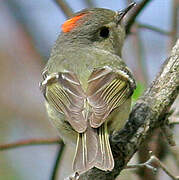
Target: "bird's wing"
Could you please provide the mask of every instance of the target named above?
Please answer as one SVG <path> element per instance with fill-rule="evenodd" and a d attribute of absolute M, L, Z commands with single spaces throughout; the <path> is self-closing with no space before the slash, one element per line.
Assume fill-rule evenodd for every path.
<path fill-rule="evenodd" d="M 96 128 L 98 128 L 106 119 L 112 110 L 119 106 L 124 102 L 126 101 L 129 96 L 130 90 L 129 85 L 128 78 L 123 75 L 121 71 L 113 71 L 111 68 L 107 67 L 103 67 L 105 68 L 96 69 L 93 71 L 89 78 L 88 83 L 87 93 L 88 101 L 92 108 L 92 114 L 90 119 L 90 123 L 91 127 Z"/>
<path fill-rule="evenodd" d="M 84 103 L 85 95 L 82 88 L 80 83 L 77 77 L 74 73 L 69 72 L 66 72 L 62 73 L 55 73 L 48 76 L 46 78 L 42 83 L 41 85 L 44 93 L 44 95 L 49 104 L 58 112 L 62 113 L 66 115 L 68 121 L 75 130 L 80 133 L 85 131 L 87 127 L 87 123 L 82 111 L 83 111 L 84 107 Z"/>

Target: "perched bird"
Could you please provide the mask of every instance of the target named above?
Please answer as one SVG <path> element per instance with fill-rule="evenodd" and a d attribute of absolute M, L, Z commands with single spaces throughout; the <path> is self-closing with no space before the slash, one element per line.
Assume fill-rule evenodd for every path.
<path fill-rule="evenodd" d="M 121 57 L 121 51 L 125 36 L 125 30 L 122 24 L 122 20 L 124 16 L 134 5 L 134 3 L 123 10 L 117 12 L 107 9 L 99 8 L 85 9 L 77 13 L 70 19 L 65 22 L 61 27 L 62 31 L 55 44 L 52 50 L 50 58 L 42 74 L 44 79 L 41 83 L 41 88 L 46 100 L 45 104 L 50 119 L 65 142 L 72 142 L 76 143 L 76 152 L 73 164 L 73 171 L 81 173 L 95 167 L 105 171 L 114 169 L 114 161 L 109 141 L 109 134 L 121 128 L 128 117 L 131 104 L 131 96 L 135 88 L 135 81 L 132 74 L 123 61 Z"/>

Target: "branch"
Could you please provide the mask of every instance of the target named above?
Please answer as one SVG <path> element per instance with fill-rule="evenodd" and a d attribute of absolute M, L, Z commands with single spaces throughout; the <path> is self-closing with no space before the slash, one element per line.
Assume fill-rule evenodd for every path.
<path fill-rule="evenodd" d="M 87 7 L 92 8 L 96 6 L 93 0 L 84 0 L 85 4 L 86 2 Z"/>
<path fill-rule="evenodd" d="M 162 133 L 166 138 L 167 141 L 170 146 L 176 146 L 176 144 L 173 136 L 173 132 L 170 127 L 169 124 L 168 124 L 161 126 Z"/>
<path fill-rule="evenodd" d="M 170 151 L 169 151 L 172 156 L 174 161 L 175 161 L 177 169 L 179 170 L 179 147 L 174 147 L 176 148 L 170 148 Z"/>
<path fill-rule="evenodd" d="M 157 172 L 157 168 L 152 165 L 153 161 L 154 160 L 152 156 L 144 163 L 131 165 L 128 165 L 124 168 L 127 169 L 142 168 L 140 167 L 144 168 L 144 167 L 149 169 L 152 170 L 152 171 L 155 175 Z M 151 153 L 150 151 L 149 153 Z"/>
<path fill-rule="evenodd" d="M 65 145 L 62 141 L 59 147 L 58 152 L 55 163 L 53 169 L 52 173 L 52 177 L 49 179 L 53 180 L 57 180 L 57 176 L 58 168 L 60 165 L 61 159 L 65 146 Z"/>
<path fill-rule="evenodd" d="M 129 34 L 130 34 L 131 27 L 134 23 L 136 19 L 139 14 L 151 0 L 144 0 L 142 1 L 135 6 L 131 12 L 128 17 L 125 21 L 125 26 L 127 36 Z"/>
<path fill-rule="evenodd" d="M 172 120 L 170 121 L 170 125 L 179 125 L 179 118 L 176 117 L 172 117 Z"/>
<path fill-rule="evenodd" d="M 148 83 L 148 80 L 147 67 L 145 59 L 145 52 L 143 44 L 141 39 L 140 34 L 137 28 L 133 28 L 135 32 L 133 36 L 132 37 L 133 42 L 135 45 L 134 50 L 135 48 L 136 53 L 136 57 L 137 69 L 137 73 L 138 79 L 144 86 L 145 88 Z"/>
<path fill-rule="evenodd" d="M 105 172 L 98 169 L 94 168 L 85 173 L 80 176 L 80 180 L 91 180 L 95 179 L 96 180 L 102 179 L 107 180 L 114 180 L 124 168 L 128 162 L 134 154 L 139 148 L 142 142 L 144 142 L 146 138 L 154 128 L 160 127 L 163 123 L 162 119 L 164 119 L 166 113 L 169 109 L 179 93 L 179 39 L 176 44 L 171 53 L 171 55 L 165 62 L 159 73 L 154 81 L 146 91 L 144 95 L 140 98 L 134 106 L 130 114 L 129 119 L 126 124 L 124 128 L 120 131 L 115 133 L 116 134 L 111 135 L 110 140 L 112 150 L 115 162 L 115 168 L 110 172 Z"/>
<path fill-rule="evenodd" d="M 178 18 L 178 14 L 179 4 L 178 0 L 173 0 L 172 5 L 172 12 L 171 10 L 172 14 L 172 21 L 171 19 L 172 25 L 171 32 L 172 36 L 171 37 L 170 48 L 174 45 L 177 39 L 178 25 L 179 27 Z"/>
<path fill-rule="evenodd" d="M 149 153 L 149 149 L 154 152 L 155 155 L 161 159 L 163 159 L 164 158 L 166 153 L 167 153 L 168 147 L 166 143 L 165 141 L 164 143 L 164 139 L 161 135 L 160 129 L 158 128 L 157 128 L 153 130 L 145 141 L 143 142 L 138 151 L 137 154 L 138 163 L 143 163 L 147 161 L 150 157 Z M 135 173 L 138 177 L 139 180 L 147 179 L 152 180 L 158 180 L 157 176 L 157 172 L 151 173 L 151 170 L 148 168 L 140 168 L 136 170 Z"/>
<path fill-rule="evenodd" d="M 16 142 L 5 144 L 0 145 L 0 151 L 11 149 L 20 147 L 24 146 L 37 145 L 47 145 L 54 144 L 58 144 L 62 142 L 59 138 L 44 139 L 38 138 L 40 139 L 35 139 L 21 140 Z"/>
<path fill-rule="evenodd" d="M 156 156 L 152 155 L 150 159 L 151 159 L 151 163 L 152 161 L 155 162 L 165 173 L 166 171 L 166 174 L 172 178 L 174 180 L 179 180 L 179 176 L 174 176 L 168 169 Z"/>
<path fill-rule="evenodd" d="M 67 19 L 68 18 L 71 17 L 73 14 L 73 10 L 72 9 L 65 0 L 55 0 L 55 1 L 65 15 Z"/>
<path fill-rule="evenodd" d="M 140 28 L 147 29 L 158 33 L 164 35 L 170 36 L 172 34 L 170 32 L 166 31 L 154 26 L 146 24 L 136 23 L 137 27 Z"/>
<path fill-rule="evenodd" d="M 149 151 L 150 156 L 149 160 L 144 163 L 134 165 L 130 165 L 126 166 L 126 169 L 137 168 L 145 167 L 150 169 L 154 172 L 152 173 L 156 173 L 157 171 L 158 170 L 154 167 L 153 166 L 152 164 L 154 163 L 155 164 L 159 167 L 169 176 L 174 180 L 179 180 L 179 176 L 174 176 L 162 162 L 154 155 L 153 154 L 151 150 L 150 153 Z"/>

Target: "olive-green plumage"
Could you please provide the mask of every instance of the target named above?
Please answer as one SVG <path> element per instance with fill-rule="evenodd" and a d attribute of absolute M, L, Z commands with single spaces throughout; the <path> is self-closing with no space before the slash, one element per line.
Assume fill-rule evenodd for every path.
<path fill-rule="evenodd" d="M 63 31 L 57 40 L 43 74 L 44 80 L 41 84 L 42 90 L 46 99 L 46 106 L 48 114 L 52 122 L 59 132 L 61 137 L 68 142 L 77 142 L 76 154 L 74 159 L 73 170 L 79 173 L 86 171 L 92 167 L 96 167 L 102 170 L 112 170 L 114 166 L 114 162 L 109 142 L 108 134 L 120 129 L 123 125 L 124 120 L 128 118 L 131 100 L 131 96 L 135 87 L 135 82 L 131 73 L 121 58 L 121 51 L 125 35 L 125 31 L 121 23 L 121 20 L 126 12 L 131 8 L 124 10 L 117 13 L 108 9 L 96 8 L 83 10 L 77 13 L 69 20 L 64 24 Z"/>

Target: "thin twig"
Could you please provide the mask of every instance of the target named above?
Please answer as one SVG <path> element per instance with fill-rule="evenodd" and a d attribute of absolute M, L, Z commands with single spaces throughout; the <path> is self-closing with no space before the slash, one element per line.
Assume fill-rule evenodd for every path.
<path fill-rule="evenodd" d="M 143 163 L 147 161 L 150 158 L 149 153 L 149 149 L 153 150 L 157 156 L 163 158 L 163 156 L 166 152 L 166 147 L 165 150 L 163 149 L 166 144 L 167 143 L 163 143 L 163 141 L 160 135 L 160 133 L 159 129 L 155 129 L 157 130 L 153 130 L 151 134 L 150 134 L 145 142 L 143 142 L 138 151 L 138 163 Z M 148 168 L 139 168 L 141 169 L 137 169 L 136 173 L 139 177 L 140 180 L 147 179 L 153 180 L 157 180 L 157 172 L 154 170 L 153 169 L 154 173 L 151 173 L 151 170 Z"/>
<path fill-rule="evenodd" d="M 179 125 L 179 117 L 172 117 L 170 121 L 170 125 Z"/>
<path fill-rule="evenodd" d="M 153 154 L 151 150 L 150 153 L 149 151 L 150 156 L 149 160 L 144 163 L 134 165 L 130 165 L 126 166 L 126 169 L 137 168 L 145 167 L 151 169 L 155 174 L 157 170 L 155 167 L 154 168 L 152 164 L 154 163 L 164 171 L 169 176 L 174 180 L 179 180 L 179 176 L 174 176 L 162 162 L 154 155 Z"/>
<path fill-rule="evenodd" d="M 171 33 L 156 27 L 151 25 L 146 24 L 136 23 L 137 27 L 140 28 L 141 28 L 153 31 L 158 33 L 164 35 L 170 36 L 171 34 Z"/>
<path fill-rule="evenodd" d="M 49 179 L 53 180 L 57 180 L 57 176 L 58 168 L 60 165 L 61 160 L 62 158 L 61 159 L 65 146 L 65 145 L 62 141 L 59 146 L 59 147 L 56 159 L 53 169 L 51 178 Z"/>
<path fill-rule="evenodd" d="M 175 146 L 175 148 L 170 148 L 170 151 L 169 151 L 172 156 L 174 161 L 175 161 L 176 165 L 176 166 L 178 169 L 179 171 L 179 147 Z"/>
<path fill-rule="evenodd" d="M 126 4 L 128 5 L 134 1 L 132 0 L 126 0 Z"/>
<path fill-rule="evenodd" d="M 163 135 L 166 139 L 169 145 L 171 146 L 175 146 L 176 144 L 173 136 L 173 132 L 169 123 L 169 117 L 171 117 L 173 115 L 174 111 L 175 110 L 171 110 L 168 112 L 166 112 L 166 114 L 164 118 L 160 120 L 162 120 L 164 122 L 163 125 L 162 124 L 160 128 Z"/>
<path fill-rule="evenodd" d="M 62 10 L 66 17 L 67 18 L 71 17 L 73 15 L 73 11 L 71 7 L 69 5 L 65 0 L 55 0 L 55 1 L 60 8 Z"/>
<path fill-rule="evenodd" d="M 154 161 L 153 160 L 150 156 L 150 159 L 144 163 L 131 165 L 127 165 L 125 169 L 131 169 L 138 168 L 142 168 L 140 167 L 144 168 L 144 167 L 149 169 L 152 170 L 152 171 L 155 175 L 157 172 L 157 168 L 154 167 L 150 164 Z"/>
<path fill-rule="evenodd" d="M 150 152 L 151 156 L 152 161 L 151 159 L 151 161 L 155 162 L 164 172 L 167 172 L 165 173 L 169 175 L 167 176 L 169 176 L 174 180 L 179 180 L 179 176 L 174 176 L 168 169 L 156 156 L 151 153 L 153 152 Z"/>
<path fill-rule="evenodd" d="M 179 23 L 178 25 L 178 17 L 177 15 L 179 7 L 179 3 L 178 0 L 173 0 L 172 5 L 172 9 L 171 13 L 172 11 L 172 17 L 171 15 L 172 21 L 171 20 L 172 24 L 171 31 L 171 36 L 170 49 L 172 48 L 175 43 L 177 39 L 177 35 L 178 27 Z"/>
<path fill-rule="evenodd" d="M 84 0 L 85 4 L 86 2 L 87 7 L 91 8 L 96 6 L 95 5 L 95 4 L 93 0 Z"/>
<path fill-rule="evenodd" d="M 125 22 L 126 34 L 128 35 L 130 33 L 131 27 L 134 23 L 136 19 L 139 14 L 151 0 L 144 0 L 142 1 L 135 6 L 127 18 L 127 20 Z"/>
<path fill-rule="evenodd" d="M 139 80 L 143 83 L 145 87 L 146 87 L 148 83 L 148 79 L 147 68 L 145 58 L 145 51 L 143 47 L 142 41 L 140 35 L 140 34 L 137 28 L 135 28 L 135 32 L 133 37 L 134 43 L 137 46 L 133 47 L 136 49 L 137 61 L 137 71 L 139 75 L 138 79 L 139 78 L 140 78 Z"/>
<path fill-rule="evenodd" d="M 168 123 L 167 125 L 165 125 L 161 126 L 162 133 L 166 138 L 167 141 L 170 146 L 176 146 L 176 144 L 173 136 L 173 132 L 170 127 Z"/>
<path fill-rule="evenodd" d="M 32 139 L 22 140 L 11 143 L 5 144 L 1 144 L 0 147 L 0 151 L 11 149 L 12 149 L 24 146 L 40 145 L 44 145 L 57 144 L 63 142 L 58 138 L 52 138 L 46 139 L 38 138 L 40 139 L 35 138 L 37 139 Z"/>

